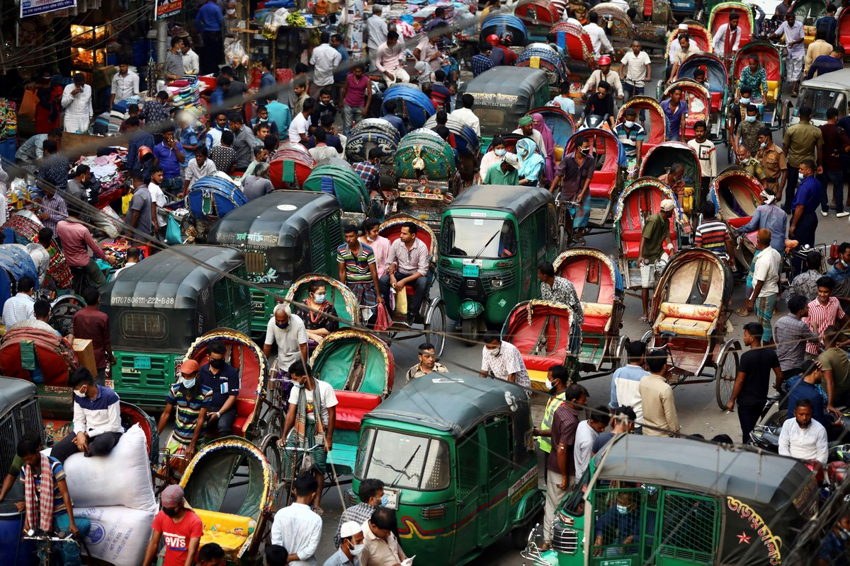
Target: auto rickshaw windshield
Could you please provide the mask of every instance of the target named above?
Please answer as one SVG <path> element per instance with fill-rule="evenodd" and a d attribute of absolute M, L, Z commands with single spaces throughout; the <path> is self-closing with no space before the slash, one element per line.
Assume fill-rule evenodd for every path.
<path fill-rule="evenodd" d="M 444 219 L 442 231 L 443 237 L 442 249 L 447 250 L 446 256 L 462 257 L 497 258 L 513 257 L 516 253 L 516 245 L 517 239 L 513 224 L 510 220 L 498 219 L 472 218 L 449 216 Z"/>
<path fill-rule="evenodd" d="M 812 107 L 812 120 L 823 121 L 827 120 L 826 113 L 829 108 L 837 108 L 840 116 L 845 113 L 847 106 L 847 101 L 844 93 L 834 91 L 803 87 L 797 100 L 796 109 L 798 110 L 804 106 Z"/>
<path fill-rule="evenodd" d="M 496 135 L 504 132 L 504 126 L 506 114 L 504 108 L 495 107 L 497 108 L 485 107 L 476 105 L 473 109 L 473 113 L 479 118 L 481 135 L 487 137 Z"/>
<path fill-rule="evenodd" d="M 358 453 L 358 460 L 354 476 L 361 478 L 372 478 L 382 480 L 387 487 L 398 487 L 424 491 L 444 489 L 448 487 L 450 482 L 450 458 L 448 445 L 442 440 L 392 431 L 369 428 L 362 435 Z"/>

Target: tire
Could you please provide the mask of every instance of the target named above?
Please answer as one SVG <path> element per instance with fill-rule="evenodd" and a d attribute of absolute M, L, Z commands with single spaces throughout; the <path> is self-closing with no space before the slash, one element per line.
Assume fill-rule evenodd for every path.
<path fill-rule="evenodd" d="M 732 394 L 734 387 L 739 365 L 739 356 L 740 346 L 737 342 L 727 341 L 721 349 L 722 351 L 717 362 L 715 374 L 716 398 L 718 405 L 722 410 L 726 410 Z"/>
<path fill-rule="evenodd" d="M 427 313 L 424 327 L 427 341 L 434 345 L 437 359 L 442 355 L 445 345 L 447 329 L 447 319 L 444 305 L 441 299 L 436 299 L 433 305 L 429 308 Z"/>
<path fill-rule="evenodd" d="M 277 444 L 279 437 L 274 434 L 269 434 L 262 438 L 262 441 L 259 448 L 269 462 L 272 468 L 275 472 L 279 472 L 282 465 L 282 460 L 280 451 Z"/>
<path fill-rule="evenodd" d="M 467 347 L 471 347 L 477 345 L 480 338 L 480 334 L 478 322 L 478 318 L 474 319 L 463 319 L 461 322 L 461 336 L 463 340 L 463 344 Z"/>
<path fill-rule="evenodd" d="M 618 351 L 614 360 L 613 359 L 612 368 L 614 370 L 626 366 L 628 363 L 628 358 L 627 347 L 630 343 L 630 339 L 625 336 L 621 336 L 618 345 Z"/>
<path fill-rule="evenodd" d="M 558 239 L 558 243 L 559 253 L 564 251 L 567 247 L 568 242 L 567 241 L 567 235 L 566 230 L 564 225 L 560 225 L 559 228 Z"/>
<path fill-rule="evenodd" d="M 510 534 L 512 546 L 517 550 L 524 550 L 528 547 L 529 537 L 534 527 L 532 523 L 529 522 L 512 530 Z"/>

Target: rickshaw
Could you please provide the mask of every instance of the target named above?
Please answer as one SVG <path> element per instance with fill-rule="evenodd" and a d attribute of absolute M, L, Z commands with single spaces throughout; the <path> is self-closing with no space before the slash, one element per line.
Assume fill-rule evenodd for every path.
<path fill-rule="evenodd" d="M 826 124 L 826 113 L 829 108 L 837 108 L 840 117 L 848 115 L 848 99 L 850 99 L 850 69 L 842 69 L 803 82 L 800 91 L 796 104 L 788 119 L 788 126 L 799 122 L 798 112 L 801 107 L 808 106 L 813 109 L 811 123 L 816 126 L 820 126 Z"/>
<path fill-rule="evenodd" d="M 378 165 L 381 173 L 381 188 L 391 188 L 396 186 L 393 156 L 396 151 L 401 138 L 399 131 L 391 124 L 385 120 L 378 118 L 367 118 L 354 125 L 345 144 L 345 154 L 348 161 L 353 164 L 360 162 L 367 161 L 369 153 L 373 148 L 379 148 L 383 153 Z"/>
<path fill-rule="evenodd" d="M 371 200 L 369 192 L 360 176 L 352 169 L 350 164 L 341 160 L 334 159 L 332 163 L 322 164 L 315 168 L 302 186 L 302 190 L 330 194 L 336 198 L 342 211 L 347 218 L 352 215 L 362 221 L 365 215 L 370 212 Z"/>
<path fill-rule="evenodd" d="M 395 169 L 398 180 L 397 190 L 393 192 L 387 205 L 387 215 L 404 214 L 412 216 L 426 223 L 433 230 L 438 230 L 441 215 L 446 206 L 450 204 L 460 189 L 460 178 L 451 146 L 434 131 L 423 128 L 409 133 L 402 140 L 394 157 Z"/>
<path fill-rule="evenodd" d="M 20 210 L 12 215 L 1 228 L 6 237 L 5 241 L 10 244 L 15 243 L 27 246 L 32 243 L 37 243 L 38 233 L 44 226 L 40 219 L 31 210 Z M 66 262 L 64 254 L 54 237 L 47 251 L 50 257 L 47 275 L 55 282 L 57 289 L 69 289 L 72 285 L 72 274 Z"/>
<path fill-rule="evenodd" d="M 706 53 L 711 53 L 713 49 L 711 35 L 704 25 L 694 20 L 686 19 L 682 23 L 688 25 L 687 33 L 691 41 L 695 43 L 699 50 Z M 666 43 L 666 47 L 664 55 L 664 60 L 669 62 L 669 53 L 670 45 L 677 41 L 680 31 L 677 27 L 671 30 Z"/>
<path fill-rule="evenodd" d="M 459 87 L 458 96 L 468 93 L 474 97 L 475 101 L 473 111 L 480 121 L 481 141 L 482 149 L 488 146 L 495 135 L 512 132 L 518 127 L 517 123 L 530 109 L 545 105 L 550 100 L 548 78 L 545 70 L 506 66 L 498 66 L 492 68 Z"/>
<path fill-rule="evenodd" d="M 227 564 L 231 566 L 254 564 L 262 562 L 261 546 L 270 544 L 270 531 L 274 513 L 277 508 L 278 492 L 277 474 L 259 448 L 241 437 L 229 436 L 212 441 L 200 449 L 189 464 L 180 482 L 186 500 L 203 522 L 203 533 L 200 544 L 217 543 L 225 551 Z"/>
<path fill-rule="evenodd" d="M 708 199 L 713 203 L 721 218 L 732 228 L 737 229 L 747 224 L 751 219 L 757 207 L 761 205 L 760 194 L 763 188 L 757 179 L 751 174 L 736 166 L 730 166 L 713 179 L 710 188 Z M 755 253 L 755 247 L 749 239 L 743 238 L 740 245 L 736 247 L 735 256 L 742 266 L 749 267 Z"/>
<path fill-rule="evenodd" d="M 779 129 L 787 119 L 787 109 L 782 100 L 782 83 L 785 72 L 785 62 L 779 48 L 767 41 L 758 40 L 742 46 L 736 54 L 731 75 L 735 90 L 730 89 L 728 100 L 733 100 L 743 70 L 749 65 L 749 57 L 753 55 L 757 57 L 761 67 L 765 69 L 767 77 L 767 91 L 761 104 L 758 104 L 764 123 L 774 131 Z"/>
<path fill-rule="evenodd" d="M 656 178 L 668 172 L 674 163 L 680 163 L 685 167 L 684 180 L 683 195 L 676 194 L 677 203 L 685 215 L 689 217 L 694 216 L 701 201 L 701 165 L 694 151 L 686 143 L 674 141 L 666 141 L 652 149 L 646 156 L 642 163 L 639 173 L 641 177 L 647 176 Z M 686 219 L 686 224 L 690 224 L 691 220 Z"/>
<path fill-rule="evenodd" d="M 395 100 L 397 104 L 397 116 L 403 119 L 409 130 L 423 127 L 427 119 L 436 113 L 433 103 L 430 98 L 415 85 L 403 83 L 398 83 L 391 86 L 384 92 L 381 109 L 382 115 L 386 115 L 386 101 Z"/>
<path fill-rule="evenodd" d="M 815 40 L 816 31 L 815 24 L 820 17 L 825 16 L 828 3 L 827 0 L 794 0 L 791 4 L 789 11 L 794 13 L 796 17 L 804 26 L 805 38 L 803 43 L 807 46 Z"/>
<path fill-rule="evenodd" d="M 622 192 L 616 206 L 613 223 L 614 236 L 618 252 L 618 267 L 624 278 L 625 289 L 641 289 L 640 267 L 638 261 L 643 228 L 649 217 L 659 212 L 661 202 L 666 199 L 671 199 L 677 203 L 670 221 L 670 237 L 675 249 L 679 249 L 684 233 L 683 228 L 685 217 L 672 190 L 663 183 L 652 177 L 640 177 Z"/>
<path fill-rule="evenodd" d="M 525 25 L 528 35 L 528 40 L 535 41 L 546 41 L 546 36 L 554 25 L 560 22 L 561 15 L 554 4 L 546 0 L 532 0 L 526 3 L 518 3 L 514 9 L 514 13 Z M 515 41 L 514 45 L 519 45 Z"/>
<path fill-rule="evenodd" d="M 250 289 L 253 306 L 249 335 L 255 340 L 264 336 L 275 304 L 297 278 L 306 273 L 318 273 L 335 277 L 338 273 L 336 250 L 343 242 L 340 210 L 336 199 L 326 194 L 301 191 L 275 191 L 250 202 L 211 227 L 208 241 L 212 244 L 229 247 L 244 252 L 247 277 L 256 287 Z"/>
<path fill-rule="evenodd" d="M 544 122 L 552 133 L 555 143 L 554 155 L 556 164 L 560 163 L 564 150 L 575 131 L 575 124 L 572 116 L 560 108 L 553 106 L 543 106 L 545 107 L 535 108 L 528 111 L 527 115 L 540 114 L 543 118 Z"/>
<path fill-rule="evenodd" d="M 336 482 L 341 475 L 350 475 L 353 471 L 356 459 L 361 421 L 366 414 L 380 405 L 389 395 L 393 387 L 395 371 L 395 361 L 388 345 L 381 339 L 370 333 L 353 329 L 335 331 L 327 336 L 314 352 L 310 362 L 315 377 L 332 385 L 339 403 L 336 407 L 336 421 L 333 450 L 327 456 Z"/>
<path fill-rule="evenodd" d="M 608 33 L 610 42 L 615 51 L 617 60 L 622 59 L 622 56 L 631 48 L 631 43 L 635 38 L 635 29 L 633 21 L 621 7 L 611 2 L 604 2 L 595 6 L 590 9 L 590 13 L 595 13 L 599 14 L 599 19 Z"/>
<path fill-rule="evenodd" d="M 548 369 L 557 364 L 562 365 L 570 370 L 574 380 L 578 380 L 578 365 L 575 354 L 571 349 L 571 331 L 575 326 L 574 314 L 566 304 L 536 299 L 519 303 L 510 311 L 501 331 L 501 339 L 518 347 L 531 381 L 531 388 L 549 393 L 545 386 Z M 581 342 L 580 334 L 577 342 Z"/>
<path fill-rule="evenodd" d="M 468 184 L 472 181 L 480 160 L 480 145 L 478 137 L 473 129 L 458 118 L 449 114 L 447 118 L 446 126 L 454 136 L 455 143 L 459 158 L 459 171 L 463 182 Z M 428 129 L 432 129 L 437 125 L 436 120 L 436 114 L 426 121 L 424 128 Z"/>
<path fill-rule="evenodd" d="M 249 288 L 230 277 L 246 278 L 245 263 L 241 252 L 214 246 L 185 245 L 170 247 L 146 259 L 105 285 L 101 297 L 101 309 L 111 320 L 111 340 L 116 363 L 112 369 L 113 387 L 122 399 L 138 405 L 146 410 L 160 411 L 169 388 L 175 381 L 177 370 L 187 350 L 198 337 L 216 328 L 226 327 L 245 334 L 249 333 L 252 310 L 251 294 Z"/>
<path fill-rule="evenodd" d="M 178 221 L 181 231 L 181 241 L 187 241 L 190 237 L 194 242 L 205 243 L 211 226 L 219 219 L 225 216 L 237 208 L 246 204 L 249 200 L 228 175 L 222 172 L 216 172 L 198 180 L 187 192 L 185 199 L 174 203 L 169 208 L 175 211 L 174 218 Z M 177 208 L 186 208 L 189 213 L 185 215 L 176 214 Z"/>
<path fill-rule="evenodd" d="M 433 373 L 412 381 L 363 418 L 352 488 L 356 494 L 363 479 L 374 478 L 384 482 L 389 507 L 397 511 L 399 540 L 406 553 L 425 564 L 456 565 L 469 563 L 486 547 L 508 534 L 517 548 L 524 548 L 530 530 L 543 504 L 543 493 L 537 488 L 538 474 L 532 439 L 532 417 L 526 390 L 517 385 L 493 378 L 482 385 L 471 384 L 469 375 Z"/>
<path fill-rule="evenodd" d="M 708 21 L 708 28 L 712 36 L 716 35 L 720 27 L 724 24 L 728 24 L 731 14 L 737 14 L 739 17 L 738 29 L 740 29 L 740 35 L 739 48 L 743 48 L 753 40 L 755 35 L 755 26 L 753 13 L 749 5 L 742 2 L 730 1 L 717 4 L 711 9 Z M 725 54 L 723 62 L 727 70 L 731 70 L 732 64 L 735 57 L 735 52 L 730 51 Z"/>
<path fill-rule="evenodd" d="M 672 28 L 676 22 L 669 0 L 629 0 L 630 7 L 636 10 L 637 15 L 633 22 L 634 26 L 634 37 L 640 41 L 644 48 L 666 50 L 668 29 Z"/>
<path fill-rule="evenodd" d="M 670 358 L 668 381 L 674 387 L 679 384 L 715 383 L 716 402 L 724 411 L 732 395 L 742 350 L 740 342 L 736 339 L 726 339 L 727 323 L 731 311 L 730 306 L 733 283 L 731 270 L 719 256 L 702 248 L 690 248 L 674 254 L 657 280 L 650 310 L 651 329 L 642 338 L 650 348 L 667 347 Z"/>
<path fill-rule="evenodd" d="M 316 162 L 305 146 L 299 143 L 292 143 L 287 141 L 281 143 L 278 149 L 270 161 L 269 166 L 269 178 L 275 189 L 300 188 L 309 176 L 315 166 Z"/>
<path fill-rule="evenodd" d="M 589 33 L 582 27 L 569 22 L 561 22 L 551 28 L 551 32 L 556 33 L 558 45 L 563 49 L 568 56 L 569 63 L 568 67 L 569 71 L 570 94 L 571 98 L 580 98 L 582 89 L 586 81 L 596 67 L 596 61 Z"/>
<path fill-rule="evenodd" d="M 720 112 L 712 113 L 711 108 L 712 104 L 711 93 L 702 85 L 691 79 L 679 79 L 670 84 L 664 91 L 662 100 L 670 97 L 672 91 L 677 88 L 682 90 L 682 102 L 686 105 L 685 126 L 682 136 L 682 141 L 688 141 L 695 138 L 694 125 L 700 121 L 705 122 L 709 128 L 708 137 L 713 138 L 717 136 L 723 136 L 725 130 L 721 125 L 722 117 Z"/>
<path fill-rule="evenodd" d="M 416 238 L 424 243 L 429 251 L 429 269 L 427 277 L 427 292 L 422 304 L 421 312 L 417 313 L 423 322 L 423 331 L 417 331 L 406 325 L 394 324 L 389 337 L 393 340 L 406 340 L 424 337 L 425 341 L 435 345 L 435 353 L 438 358 L 442 354 L 445 344 L 447 328 L 446 307 L 443 297 L 433 297 L 430 291 L 436 274 L 434 266 L 438 255 L 438 237 L 428 224 L 410 216 L 401 214 L 386 220 L 379 226 L 379 234 L 392 242 L 400 238 L 401 230 L 405 223 L 411 222 L 417 226 Z M 405 291 L 408 297 L 414 294 L 413 286 L 407 285 Z M 400 335 L 404 330 L 404 336 Z"/>
<path fill-rule="evenodd" d="M 706 71 L 706 79 L 709 84 L 708 91 L 710 95 L 710 119 L 689 117 L 688 123 L 694 123 L 700 119 L 705 120 L 708 126 L 707 138 L 716 143 L 726 141 L 726 129 L 725 124 L 727 111 L 726 106 L 728 98 L 728 78 L 727 69 L 723 62 L 715 55 L 707 53 L 702 53 L 690 57 L 680 65 L 677 75 L 677 80 L 688 79 L 693 80 L 695 71 L 699 69 Z"/>
<path fill-rule="evenodd" d="M 684 438 L 671 438 L 642 435 L 618 435 L 594 459 L 556 511 L 552 551 L 541 553 L 543 563 L 567 566 L 610 564 L 742 564 L 764 566 L 782 563 L 818 512 L 819 490 L 815 475 L 811 473 L 804 462 L 759 451 L 732 450 L 717 444 Z M 615 533 L 612 527 L 600 531 L 600 525 L 616 525 L 617 505 L 620 499 L 629 501 L 627 512 L 633 514 L 637 531 L 632 544 L 621 544 L 626 537 Z"/>
<path fill-rule="evenodd" d="M 552 47 L 545 43 L 532 43 L 526 47 L 524 51 L 519 54 L 515 67 L 539 68 L 546 71 L 549 79 L 550 86 L 557 89 L 561 82 L 566 81 L 568 77 L 568 70 L 562 58 Z"/>
<path fill-rule="evenodd" d="M 441 296 L 445 299 L 448 316 L 459 323 L 464 343 L 469 346 L 476 344 L 480 334 L 487 326 L 499 328 L 514 305 L 521 301 L 539 297 L 537 266 L 540 261 L 553 261 L 558 251 L 556 210 L 553 197 L 546 188 L 530 187 L 519 190 L 515 186 L 475 185 L 462 192 L 443 214 L 437 273 Z"/>
<path fill-rule="evenodd" d="M 556 274 L 571 281 L 582 304 L 584 321 L 581 327 L 582 335 L 582 348 L 578 359 L 582 372 L 597 372 L 596 375 L 585 375 L 583 380 L 604 375 L 613 371 L 627 363 L 626 346 L 629 341 L 628 337 L 620 335 L 624 310 L 624 287 L 623 278 L 614 261 L 599 250 L 588 248 L 573 248 L 563 252 L 555 259 L 554 266 Z M 605 372 L 602 368 L 607 364 L 610 369 Z"/>
<path fill-rule="evenodd" d="M 850 11 L 846 10 L 842 10 L 839 14 L 836 31 L 836 43 L 844 48 L 846 52 L 850 51 Z"/>
<path fill-rule="evenodd" d="M 289 288 L 283 300 L 294 308 L 303 305 L 308 296 L 310 285 L 314 282 L 323 283 L 326 287 L 327 296 L 326 301 L 333 305 L 341 327 L 350 326 L 357 326 L 361 320 L 361 311 L 356 297 L 352 291 L 333 277 L 315 273 L 309 273 L 298 278 Z"/>
<path fill-rule="evenodd" d="M 638 117 L 645 116 L 642 124 L 646 132 L 646 136 L 642 143 L 641 150 L 641 158 L 644 159 L 648 152 L 655 147 L 665 141 L 666 129 L 665 125 L 666 121 L 664 112 L 657 100 L 648 96 L 636 96 L 629 99 L 621 108 L 616 121 L 619 123 L 623 120 L 624 111 L 629 108 L 634 108 L 638 113 Z"/>
<path fill-rule="evenodd" d="M 576 139 L 584 138 L 590 141 L 596 163 L 595 170 L 589 189 L 591 199 L 590 203 L 591 209 L 588 223 L 589 227 L 602 228 L 606 224 L 623 185 L 623 173 L 627 164 L 624 147 L 613 133 L 607 130 L 591 128 L 579 131 L 570 139 L 565 150 L 567 154 L 576 151 Z"/>
<path fill-rule="evenodd" d="M 497 13 L 494 13 L 487 16 L 482 23 L 479 39 L 479 43 L 486 42 L 486 39 L 489 35 L 494 34 L 501 37 L 502 33 L 509 32 L 512 34 L 513 44 L 519 46 L 524 45 L 528 42 L 529 36 L 525 24 L 521 19 L 514 15 Z"/>
<path fill-rule="evenodd" d="M 17 244 L 2 244 L 0 248 L 0 310 L 6 301 L 17 294 L 17 283 L 22 277 L 29 276 L 38 286 L 39 278 L 35 263 L 27 252 L 24 246 Z"/>

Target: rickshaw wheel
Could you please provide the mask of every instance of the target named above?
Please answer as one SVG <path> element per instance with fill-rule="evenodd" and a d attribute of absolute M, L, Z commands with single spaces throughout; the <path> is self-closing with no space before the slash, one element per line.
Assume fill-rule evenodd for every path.
<path fill-rule="evenodd" d="M 278 443 L 279 437 L 274 434 L 267 434 L 263 439 L 260 445 L 260 450 L 269 462 L 274 471 L 279 474 L 281 469 L 282 463 L 281 453 L 278 448 Z"/>
<path fill-rule="evenodd" d="M 476 346 L 479 341 L 480 335 L 478 320 L 476 319 L 463 319 L 461 322 L 461 336 L 463 339 L 463 344 L 468 347 Z"/>
<path fill-rule="evenodd" d="M 729 340 L 721 348 L 716 366 L 715 376 L 716 394 L 716 399 L 719 406 L 722 410 L 726 410 L 734 389 L 735 380 L 738 372 L 739 362 L 739 354 L 741 347 L 737 341 Z"/>
<path fill-rule="evenodd" d="M 616 370 L 617 368 L 625 367 L 628 363 L 628 356 L 627 347 L 630 342 L 629 337 L 623 336 L 619 339 L 616 357 L 612 359 L 612 369 Z"/>
<path fill-rule="evenodd" d="M 441 356 L 445 346 L 447 326 L 447 319 L 444 305 L 441 299 L 437 298 L 432 301 L 427 311 L 424 325 L 427 341 L 434 345 L 435 349 L 435 353 L 438 358 Z"/>
<path fill-rule="evenodd" d="M 647 330 L 643 335 L 641 339 L 641 341 L 645 343 L 648 347 L 651 342 L 653 335 L 653 331 L 651 330 Z"/>

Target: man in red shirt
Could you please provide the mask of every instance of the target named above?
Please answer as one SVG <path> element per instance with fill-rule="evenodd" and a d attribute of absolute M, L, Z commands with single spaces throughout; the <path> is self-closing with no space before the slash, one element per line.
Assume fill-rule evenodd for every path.
<path fill-rule="evenodd" d="M 184 493 L 181 487 L 177 485 L 170 485 L 163 492 L 161 498 L 162 510 L 155 516 L 152 526 L 153 531 L 146 552 L 142 566 L 150 566 L 155 560 L 160 539 L 164 537 L 165 551 L 163 566 L 192 566 L 199 547 L 200 540 L 203 534 L 203 524 L 201 518 L 191 509 L 185 507 L 184 500 Z"/>
<path fill-rule="evenodd" d="M 105 284 L 106 279 L 95 260 L 88 255 L 87 247 L 91 249 L 95 256 L 109 262 L 113 267 L 115 263 L 114 258 L 108 257 L 94 241 L 88 228 L 79 221 L 80 211 L 76 205 L 72 204 L 68 206 L 68 217 L 57 223 L 56 233 L 62 244 L 62 248 L 69 268 L 84 268 L 86 277 L 89 284 L 99 288 Z"/>
<path fill-rule="evenodd" d="M 109 320 L 107 315 L 99 310 L 100 293 L 95 287 L 88 287 L 83 290 L 82 294 L 87 306 L 76 313 L 73 318 L 73 337 L 91 340 L 94 353 L 97 372 L 97 383 L 101 386 L 105 385 L 107 365 L 111 366 L 115 361 L 111 346 Z"/>

